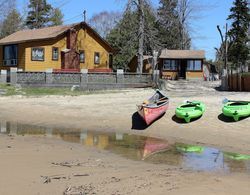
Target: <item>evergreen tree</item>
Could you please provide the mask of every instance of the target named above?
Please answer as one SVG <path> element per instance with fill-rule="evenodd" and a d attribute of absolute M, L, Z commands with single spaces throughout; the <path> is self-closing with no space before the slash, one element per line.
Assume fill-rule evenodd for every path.
<path fill-rule="evenodd" d="M 231 14 L 228 16 L 228 20 L 232 20 L 232 26 L 228 33 L 232 41 L 232 44 L 229 50 L 229 61 L 233 62 L 233 67 L 238 67 L 242 70 L 248 58 L 249 50 L 247 44 L 249 40 L 248 39 L 248 33 L 250 18 L 249 9 L 247 5 L 247 0 L 235 0 L 233 4 L 235 5 L 230 9 Z"/>
<path fill-rule="evenodd" d="M 178 1 L 176 0 L 160 0 L 159 5 L 160 3 L 160 5 L 157 11 L 158 11 L 158 20 L 157 22 L 159 30 L 159 40 L 160 38 L 162 44 L 162 48 L 175 49 L 179 49 L 180 47 L 180 37 L 179 26 L 180 24 L 178 18 L 178 14 L 176 10 Z"/>
<path fill-rule="evenodd" d="M 28 15 L 26 20 L 26 24 L 28 28 L 32 29 L 43 28 L 41 27 L 49 26 L 49 23 L 51 19 L 51 15 L 52 7 L 50 4 L 48 4 L 46 0 L 30 0 L 28 7 L 29 8 Z"/>
<path fill-rule="evenodd" d="M 127 69 L 127 66 L 129 62 L 132 58 L 137 52 L 138 46 L 137 31 L 138 30 L 134 27 L 138 25 L 138 23 L 136 15 L 133 11 L 129 10 L 126 10 L 123 16 L 123 17 L 116 26 L 107 36 L 107 40 L 111 45 L 112 47 L 117 49 L 118 53 L 114 56 L 114 60 L 113 67 L 116 69 Z"/>
<path fill-rule="evenodd" d="M 52 9 L 52 11 L 50 21 L 51 22 L 50 26 L 55 26 L 64 24 L 63 23 L 63 19 L 64 15 L 63 14 L 59 8 L 54 8 L 56 9 Z"/>
<path fill-rule="evenodd" d="M 111 46 L 117 49 L 118 53 L 114 57 L 114 62 L 113 66 L 116 70 L 118 68 L 127 69 L 127 66 L 130 61 L 137 53 L 138 56 L 139 44 L 138 38 L 140 34 L 139 29 L 139 21 L 140 23 L 138 9 L 133 7 L 128 4 L 122 18 L 115 27 L 115 28 L 111 30 L 109 34 L 107 35 L 107 39 Z M 156 17 L 150 4 L 145 4 L 143 12 L 144 12 L 144 21 L 143 50 L 143 54 L 152 54 L 152 51 L 159 48 L 158 30 L 156 27 Z"/>
<path fill-rule="evenodd" d="M 1 39 L 2 38 L 11 34 L 21 29 L 22 23 L 22 19 L 19 13 L 16 9 L 11 10 L 10 12 L 3 22 L 0 34 Z"/>

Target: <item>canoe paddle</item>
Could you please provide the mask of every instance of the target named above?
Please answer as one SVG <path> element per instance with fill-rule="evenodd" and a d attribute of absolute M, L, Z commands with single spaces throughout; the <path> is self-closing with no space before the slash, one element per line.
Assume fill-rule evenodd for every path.
<path fill-rule="evenodd" d="M 224 98 L 222 102 L 224 104 L 228 103 L 229 102 L 243 103 L 250 103 L 250 101 L 245 101 L 233 100 L 229 100 L 226 98 Z"/>

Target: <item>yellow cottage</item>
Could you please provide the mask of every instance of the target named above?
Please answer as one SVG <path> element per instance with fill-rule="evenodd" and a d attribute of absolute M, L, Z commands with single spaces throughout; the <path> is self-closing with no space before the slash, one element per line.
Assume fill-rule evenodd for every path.
<path fill-rule="evenodd" d="M 113 49 L 104 39 L 85 22 L 61 26 L 48 27 L 34 30 L 23 30 L 12 34 L 0 40 L 0 69 L 8 70 L 13 67 L 27 71 L 45 71 L 48 69 L 52 69 L 56 71 L 60 70 L 65 71 L 71 70 L 78 71 L 81 69 L 89 69 L 93 71 L 109 71 L 112 66 Z"/>

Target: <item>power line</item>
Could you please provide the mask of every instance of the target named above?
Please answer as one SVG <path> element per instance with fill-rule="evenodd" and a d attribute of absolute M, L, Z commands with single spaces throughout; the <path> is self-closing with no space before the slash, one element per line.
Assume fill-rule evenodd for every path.
<path fill-rule="evenodd" d="M 68 4 L 68 2 L 69 4 L 71 0 L 59 0 L 61 1 L 56 1 L 50 2 L 50 4 L 55 5 L 56 5 L 55 8 L 60 8 Z"/>
<path fill-rule="evenodd" d="M 64 22 L 72 20 L 78 18 L 83 17 L 83 16 L 82 12 L 81 14 L 75 16 L 71 18 L 64 20 Z"/>

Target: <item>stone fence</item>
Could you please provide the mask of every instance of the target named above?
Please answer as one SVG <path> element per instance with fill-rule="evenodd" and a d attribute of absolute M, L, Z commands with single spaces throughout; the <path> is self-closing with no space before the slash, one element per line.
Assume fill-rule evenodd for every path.
<path fill-rule="evenodd" d="M 115 73 L 90 73 L 87 69 L 83 69 L 80 73 L 58 72 L 53 72 L 52 69 L 49 69 L 45 72 L 27 72 L 19 71 L 15 68 L 11 68 L 10 75 L 10 84 L 19 84 L 22 86 L 52 87 L 67 87 L 78 86 L 82 89 L 94 90 L 95 89 L 102 89 L 123 88 L 146 87 L 153 86 L 153 81 L 157 81 L 159 77 L 159 72 L 155 72 L 155 75 L 149 74 L 142 74 L 128 73 L 124 73 L 123 70 L 119 70 Z M 4 83 L 7 79 L 7 71 L 1 70 L 0 82 Z"/>

